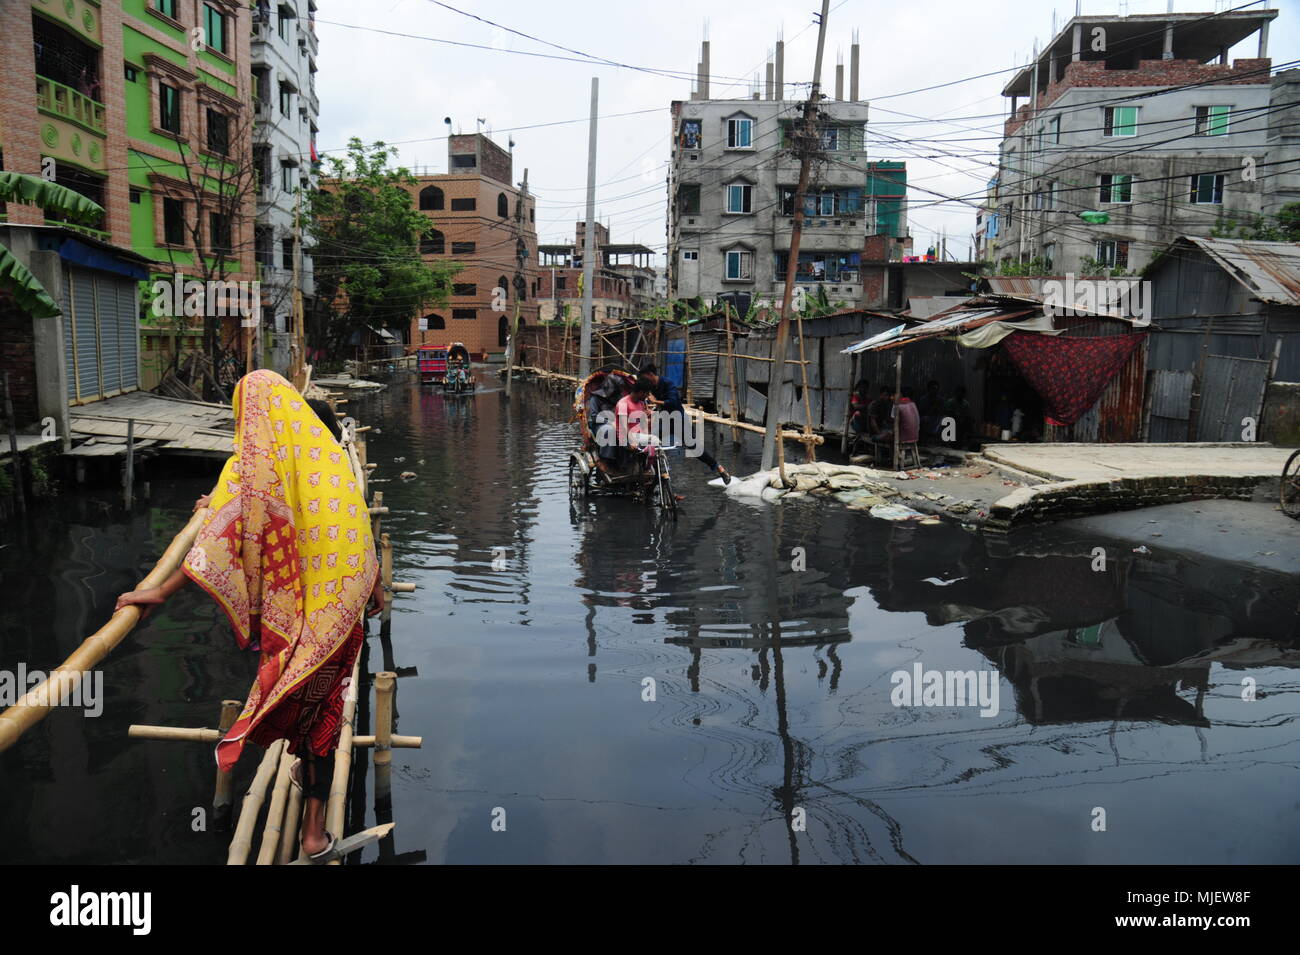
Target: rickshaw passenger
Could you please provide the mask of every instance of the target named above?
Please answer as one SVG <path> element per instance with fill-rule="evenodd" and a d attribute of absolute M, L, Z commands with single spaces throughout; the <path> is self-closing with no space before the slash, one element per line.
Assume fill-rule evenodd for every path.
<path fill-rule="evenodd" d="M 619 447 L 616 441 L 600 441 L 601 428 L 611 422 L 611 417 L 616 411 L 616 403 L 619 391 L 617 379 L 612 375 L 606 375 L 598 386 L 591 391 L 586 407 L 589 429 L 597 448 L 596 466 L 602 473 L 609 474 L 618 463 Z M 602 416 L 602 412 L 609 413 Z"/>
<path fill-rule="evenodd" d="M 638 377 L 627 395 L 620 399 L 617 406 L 618 436 L 620 446 L 632 449 L 658 443 L 651 431 L 648 405 L 646 400 L 652 389 L 648 381 L 643 377 Z"/>

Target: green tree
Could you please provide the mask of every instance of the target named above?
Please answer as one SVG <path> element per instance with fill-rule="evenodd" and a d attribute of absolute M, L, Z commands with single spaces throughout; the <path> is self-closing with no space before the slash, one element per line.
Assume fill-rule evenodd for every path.
<path fill-rule="evenodd" d="M 91 221 L 104 214 L 103 208 L 75 191 L 38 177 L 12 172 L 0 171 L 0 203 L 14 202 L 39 206 L 44 209 L 47 216 L 62 215 L 72 220 Z M 8 289 L 14 296 L 20 308 L 35 317 L 46 318 L 60 314 L 61 310 L 35 276 L 4 247 L 0 244 L 0 287 Z"/>
<path fill-rule="evenodd" d="M 1227 220 L 1210 229 L 1213 238 L 1232 238 L 1246 240 L 1292 242 L 1300 242 L 1300 202 L 1292 202 L 1283 206 L 1275 216 L 1261 216 L 1241 222 L 1234 220 Z"/>
<path fill-rule="evenodd" d="M 310 347 L 334 354 L 358 330 L 370 327 L 403 330 L 424 310 L 444 305 L 450 296 L 451 281 L 461 266 L 443 262 L 427 263 L 421 258 L 419 242 L 434 226 L 428 217 L 414 208 L 409 188 L 418 182 L 406 168 L 389 166 L 398 151 L 379 141 L 368 147 L 355 137 L 349 143 L 345 157 L 327 157 L 329 173 L 318 191 L 308 196 L 303 225 L 311 238 L 316 298 L 306 331 Z"/>

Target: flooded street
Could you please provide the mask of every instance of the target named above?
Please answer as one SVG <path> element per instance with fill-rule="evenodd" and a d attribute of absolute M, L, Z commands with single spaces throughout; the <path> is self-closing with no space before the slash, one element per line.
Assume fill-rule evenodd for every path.
<path fill-rule="evenodd" d="M 698 461 L 674 459 L 673 479 L 686 498 L 676 523 L 631 500 L 603 498 L 570 507 L 565 464 L 577 438 L 565 394 L 519 384 L 511 403 L 499 389 L 448 399 L 398 377 L 386 392 L 347 404 L 348 413 L 380 430 L 367 438 L 395 555 L 395 580 L 417 583 L 416 593 L 397 597 L 386 638 L 374 622 L 362 669 L 398 671 L 396 733 L 424 736 L 423 748 L 394 751 L 394 840 L 361 861 L 452 863 L 1293 863 L 1300 859 L 1298 582 L 1282 575 L 1119 546 L 1057 528 L 1007 540 L 975 536 L 954 525 L 895 525 L 816 500 L 769 506 L 725 498 Z M 215 727 L 220 700 L 246 694 L 255 660 L 238 652 L 214 603 L 189 587 L 137 629 L 104 663 L 104 715 L 57 711 L 0 758 L 0 826 L 6 862 L 223 862 L 228 835 L 193 831 L 193 812 L 210 804 L 214 766 L 209 744 L 127 740 L 129 723 Z M 0 567 L 7 599 L 0 609 L 0 668 L 53 666 L 111 613 L 114 598 L 150 568 L 213 478 L 198 470 L 151 477 L 151 499 L 126 519 L 116 493 L 73 494 L 35 515 L 26 537 L 11 525 L 0 533 Z M 890 696 L 919 671 L 974 671 L 991 677 L 992 705 L 897 705 Z M 738 450 L 711 428 L 708 448 L 737 475 L 758 469 L 757 435 Z M 350 828 L 374 822 L 370 778 L 359 772 Z M 256 765 L 247 757 L 236 774 L 241 794 Z M 1089 555 L 1100 544 L 1111 557 L 1102 570 Z M 364 709 L 356 732 L 371 732 Z"/>

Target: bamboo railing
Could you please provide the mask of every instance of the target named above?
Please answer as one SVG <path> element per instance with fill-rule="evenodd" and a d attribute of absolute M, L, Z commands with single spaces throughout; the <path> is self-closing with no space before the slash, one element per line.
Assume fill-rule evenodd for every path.
<path fill-rule="evenodd" d="M 278 740 L 267 749 L 240 806 L 239 816 L 227 855 L 227 864 L 247 864 L 263 805 L 267 806 L 257 864 L 301 864 L 306 861 L 297 850 L 297 835 L 305 800 L 301 790 L 292 784 L 291 771 L 294 761 L 284 740 Z M 133 605 L 120 609 L 42 682 L 0 714 L 0 752 L 14 744 L 121 642 L 143 618 L 141 606 Z M 384 674 L 384 698 L 378 712 L 375 736 L 354 736 L 361 656 L 358 652 L 344 709 L 344 722 L 334 756 L 334 769 L 326 811 L 326 829 L 341 838 L 354 747 L 374 750 L 385 769 L 391 760 L 391 749 L 421 747 L 423 737 L 392 734 L 392 674 Z M 216 744 L 234 721 L 241 704 L 227 699 L 222 704 L 218 729 L 137 725 L 129 726 L 128 738 Z M 203 525 L 206 512 L 196 511 L 136 589 L 160 586 L 182 564 Z M 381 518 L 388 513 L 379 493 L 370 509 L 377 545 L 383 548 L 381 571 L 388 609 L 393 594 L 414 592 L 415 584 L 393 582 L 389 535 L 379 533 Z M 365 450 L 350 434 L 344 443 L 348 461 L 364 497 L 368 490 Z M 218 771 L 214 791 L 214 820 L 229 816 L 231 808 L 230 773 Z M 394 827 L 390 822 L 342 840 L 341 854 L 386 837 Z"/>
<path fill-rule="evenodd" d="M 9 748 L 29 729 L 45 717 L 90 670 L 107 656 L 138 624 L 144 613 L 139 605 L 131 605 L 116 611 L 105 625 L 89 637 L 44 681 L 26 693 L 0 715 L 0 752 Z M 203 524 L 204 512 L 195 512 L 186 525 L 175 537 L 148 575 L 138 584 L 136 590 L 159 586 L 179 567 L 192 546 Z"/>

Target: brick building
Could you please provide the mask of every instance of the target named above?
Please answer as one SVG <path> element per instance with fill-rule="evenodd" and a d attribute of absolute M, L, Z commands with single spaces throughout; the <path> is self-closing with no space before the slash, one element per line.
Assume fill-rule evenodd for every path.
<path fill-rule="evenodd" d="M 16 2 L 0 5 L 0 141 L 3 169 L 38 175 L 53 172 L 53 180 L 94 200 L 106 210 L 100 221 L 75 228 L 114 247 L 133 251 L 157 264 L 153 274 L 168 278 L 176 271 L 199 278 L 198 255 L 226 263 L 223 278 L 233 281 L 253 279 L 253 198 L 251 190 L 225 201 L 203 187 L 201 174 L 233 184 L 251 169 L 247 107 L 249 96 L 249 8 L 233 0 L 135 0 L 107 4 L 78 0 Z M 142 312 L 141 386 L 150 388 L 170 353 L 186 341 L 197 345 L 198 332 L 171 320 L 159 323 L 147 309 Z M 40 208 L 11 204 L 3 212 L 14 225 L 39 225 L 49 221 Z M 223 337 L 238 349 L 239 322 L 234 318 L 223 322 Z"/>
<path fill-rule="evenodd" d="M 538 322 L 539 275 L 537 266 L 536 201 L 524 185 L 513 186 L 512 155 L 481 134 L 451 136 L 448 145 L 448 173 L 418 176 L 411 190 L 418 209 L 430 219 L 430 227 L 421 240 L 421 252 L 426 261 L 444 260 L 462 267 L 453 281 L 453 293 L 447 304 L 412 321 L 409 342 L 414 345 L 462 342 L 476 358 L 504 350 L 517 303 L 521 327 Z"/>
<path fill-rule="evenodd" d="M 649 247 L 633 244 L 611 244 L 607 227 L 596 222 L 595 231 L 596 260 L 593 276 L 593 324 L 613 324 L 640 316 L 641 311 L 655 300 L 653 268 L 649 264 L 654 252 Z M 581 320 L 583 296 L 582 282 L 586 236 L 586 222 L 577 222 L 575 230 L 575 240 L 572 245 L 554 244 L 539 246 L 541 269 L 539 288 L 539 309 L 541 322 L 562 321 L 573 323 Z"/>

